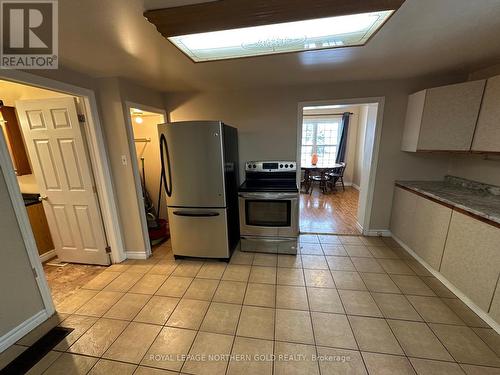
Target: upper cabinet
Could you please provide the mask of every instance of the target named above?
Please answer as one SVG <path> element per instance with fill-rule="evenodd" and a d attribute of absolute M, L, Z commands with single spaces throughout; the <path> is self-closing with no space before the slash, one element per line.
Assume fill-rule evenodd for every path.
<path fill-rule="evenodd" d="M 474 136 L 485 85 L 485 80 L 479 80 L 423 90 L 409 96 L 402 147 L 403 151 L 415 152 L 420 151 L 470 151 Z"/>
<path fill-rule="evenodd" d="M 4 106 L 0 108 L 1 117 L 3 118 L 3 128 L 6 138 L 9 151 L 13 162 L 16 175 L 20 176 L 32 173 L 29 161 L 21 131 L 17 118 L 15 109 L 15 107 Z"/>
<path fill-rule="evenodd" d="M 485 152 L 500 152 L 500 76 L 496 76 L 487 80 L 483 99 L 472 146 L 472 151 Z"/>

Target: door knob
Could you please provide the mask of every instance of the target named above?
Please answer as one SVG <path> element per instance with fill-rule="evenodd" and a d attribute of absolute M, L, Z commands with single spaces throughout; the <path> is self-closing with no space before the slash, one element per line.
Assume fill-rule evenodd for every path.
<path fill-rule="evenodd" d="M 48 200 L 48 197 L 45 195 L 41 196 L 37 199 L 40 201 L 40 202 L 44 200 Z"/>

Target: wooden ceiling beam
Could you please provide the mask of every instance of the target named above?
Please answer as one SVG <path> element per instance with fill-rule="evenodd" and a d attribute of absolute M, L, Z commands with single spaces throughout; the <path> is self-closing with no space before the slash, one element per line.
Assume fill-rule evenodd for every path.
<path fill-rule="evenodd" d="M 164 37 L 168 37 L 223 30 L 296 21 L 386 10 L 397 10 L 406 0 L 220 0 L 216 1 L 163 9 L 144 11 L 144 16 L 153 24 Z"/>

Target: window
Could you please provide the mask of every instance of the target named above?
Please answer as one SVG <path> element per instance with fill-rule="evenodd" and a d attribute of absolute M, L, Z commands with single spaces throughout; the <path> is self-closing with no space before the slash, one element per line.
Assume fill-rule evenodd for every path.
<path fill-rule="evenodd" d="M 318 166 L 328 166 L 334 164 L 341 135 L 342 126 L 341 123 L 342 119 L 339 115 L 338 117 L 315 119 L 304 119 L 302 133 L 301 158 L 301 165 L 309 165 L 311 162 L 312 156 L 315 152 L 318 156 Z"/>

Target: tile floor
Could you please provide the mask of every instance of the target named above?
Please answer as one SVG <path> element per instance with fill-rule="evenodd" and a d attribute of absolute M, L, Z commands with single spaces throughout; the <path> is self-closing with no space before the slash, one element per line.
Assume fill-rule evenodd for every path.
<path fill-rule="evenodd" d="M 174 260 L 167 244 L 157 249 L 152 258 L 144 261 L 128 261 L 108 268 L 66 299 L 57 304 L 58 315 L 54 317 L 61 325 L 75 330 L 31 370 L 31 374 L 212 374 L 329 374 L 470 374 L 500 374 L 500 337 L 438 281 L 390 239 L 339 236 L 305 235 L 300 237 L 301 253 L 296 256 L 234 252 L 230 262 Z M 2 354 L 3 361 L 16 356 L 38 337 L 33 332 Z"/>

